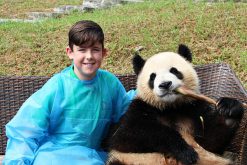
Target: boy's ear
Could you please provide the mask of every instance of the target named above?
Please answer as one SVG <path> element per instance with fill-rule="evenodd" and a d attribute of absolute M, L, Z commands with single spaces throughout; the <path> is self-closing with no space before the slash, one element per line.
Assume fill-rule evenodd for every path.
<path fill-rule="evenodd" d="M 72 54 L 73 56 L 73 52 L 69 46 L 67 46 L 66 49 L 66 54 L 68 55 L 69 59 L 73 59 Z"/>
<path fill-rule="evenodd" d="M 107 56 L 108 54 L 108 49 L 104 48 L 102 52 L 103 57 Z"/>

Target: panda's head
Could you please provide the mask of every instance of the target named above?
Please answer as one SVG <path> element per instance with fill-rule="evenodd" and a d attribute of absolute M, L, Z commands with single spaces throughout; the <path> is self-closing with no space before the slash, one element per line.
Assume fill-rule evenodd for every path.
<path fill-rule="evenodd" d="M 199 82 L 197 74 L 193 67 L 191 63 L 192 59 L 192 55 L 191 52 L 187 46 L 180 44 L 177 53 L 171 52 L 164 52 L 154 55 L 145 61 L 141 56 L 135 55 L 133 59 L 133 65 L 135 73 L 138 75 L 137 84 L 137 96 L 146 102 L 154 106 L 162 109 L 167 105 L 175 105 L 180 102 L 183 102 L 191 100 L 189 98 L 177 93 L 175 89 L 183 85 L 197 93 L 199 93 Z"/>

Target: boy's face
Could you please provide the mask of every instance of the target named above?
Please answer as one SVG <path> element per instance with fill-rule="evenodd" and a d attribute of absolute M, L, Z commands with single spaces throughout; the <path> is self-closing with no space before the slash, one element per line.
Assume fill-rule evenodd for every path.
<path fill-rule="evenodd" d="M 73 45 L 73 51 L 68 47 L 66 48 L 66 52 L 70 59 L 72 59 L 74 63 L 74 71 L 78 78 L 82 80 L 91 80 L 95 76 L 97 71 L 100 67 L 104 57 L 106 56 L 106 49 L 103 49 L 102 44 L 98 43 L 95 43 L 95 44 L 89 47 L 79 46 Z"/>

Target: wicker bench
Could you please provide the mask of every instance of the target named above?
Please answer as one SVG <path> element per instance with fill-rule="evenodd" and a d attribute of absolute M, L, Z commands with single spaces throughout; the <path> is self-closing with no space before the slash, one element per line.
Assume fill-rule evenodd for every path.
<path fill-rule="evenodd" d="M 0 141 L 0 155 L 4 155 L 6 146 L 7 139 L 5 135 L 5 125 L 16 113 L 19 108 L 22 104 L 28 97 L 42 86 L 50 77 L 45 77 L 23 76 L 19 77 L 15 76 L 0 76 Z M 208 96 L 216 99 L 223 96 L 233 97 L 238 99 L 244 102 L 247 102 L 247 93 L 239 81 L 234 73 L 231 69 L 227 64 L 208 64 L 210 65 L 196 66 L 196 70 L 199 76 L 201 85 L 201 92 Z M 240 127 L 235 137 L 232 141 L 232 143 L 228 146 L 228 150 L 237 154 L 238 156 L 238 165 L 247 165 L 247 111 L 246 111 Z M 135 88 L 136 79 L 136 75 L 117 75 L 127 90 Z"/>

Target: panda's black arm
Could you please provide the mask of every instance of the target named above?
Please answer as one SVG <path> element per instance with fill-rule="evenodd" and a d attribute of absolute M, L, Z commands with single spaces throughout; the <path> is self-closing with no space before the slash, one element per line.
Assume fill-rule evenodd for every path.
<path fill-rule="evenodd" d="M 196 141 L 204 148 L 210 151 L 215 153 L 222 154 L 230 142 L 234 135 L 238 127 L 243 115 L 244 109 L 242 105 L 238 100 L 231 98 L 223 98 L 225 97 L 221 98 L 216 102 L 218 102 L 217 106 L 207 105 L 205 103 L 204 109 L 201 108 L 202 113 L 201 114 L 203 118 L 203 126 L 204 124 L 203 136 L 196 137 Z M 198 104 L 201 105 L 203 104 Z"/>
<path fill-rule="evenodd" d="M 152 130 L 147 137 L 148 138 L 147 141 L 151 141 L 150 145 L 154 150 L 154 152 L 158 152 L 166 154 L 170 154 L 176 158 L 180 159 L 179 157 L 188 152 L 194 153 L 195 152 L 193 148 L 186 143 L 186 142 L 178 132 L 173 129 L 170 128 L 162 125 L 158 126 L 155 126 L 150 128 Z"/>
<path fill-rule="evenodd" d="M 156 152 L 161 153 L 165 155 L 169 155 L 174 157 L 185 164 L 192 164 L 189 162 L 195 162 L 198 156 L 192 147 L 188 145 L 179 133 L 175 130 L 164 125 L 157 121 L 157 113 L 153 110 L 148 109 L 151 107 L 141 105 L 135 106 L 136 102 L 135 105 L 130 106 L 130 108 L 122 119 L 120 126 L 117 130 L 112 137 L 111 142 L 111 149 L 117 150 L 121 152 L 130 153 L 128 152 L 137 153 L 149 153 Z"/>
<path fill-rule="evenodd" d="M 140 119 L 136 119 L 137 124 L 133 125 L 121 125 L 117 131 L 114 135 L 112 141 L 111 149 L 126 153 L 153 153 L 153 152 L 171 156 L 180 161 L 184 164 L 190 164 L 195 163 L 198 158 L 198 156 L 194 149 L 186 143 L 179 133 L 172 129 L 171 128 L 159 125 L 151 121 L 141 121 Z"/>

